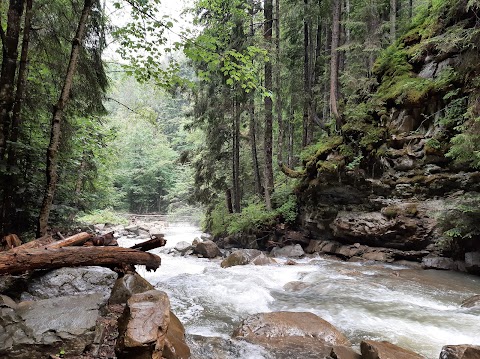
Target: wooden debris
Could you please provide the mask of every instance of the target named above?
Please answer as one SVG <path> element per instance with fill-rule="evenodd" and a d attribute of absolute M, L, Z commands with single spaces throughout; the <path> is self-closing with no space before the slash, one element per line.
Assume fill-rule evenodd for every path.
<path fill-rule="evenodd" d="M 133 249 L 137 249 L 144 252 L 150 250 L 160 247 L 165 246 L 166 242 L 163 235 L 159 236 L 155 236 L 151 239 L 141 243 L 136 244 L 133 246 L 129 248 Z"/>
<path fill-rule="evenodd" d="M 145 265 L 147 270 L 155 270 L 160 266 L 161 260 L 159 256 L 129 248 L 115 247 L 74 247 L 52 248 L 47 246 L 43 248 L 18 251 L 12 250 L 0 253 L 0 274 L 18 274 L 37 269 L 51 269 L 64 267 L 87 266 L 121 266 L 130 264 L 135 265 Z"/>
<path fill-rule="evenodd" d="M 18 236 L 15 234 L 8 234 L 3 237 L 0 242 L 0 250 L 8 250 L 22 245 L 22 243 Z"/>
<path fill-rule="evenodd" d="M 67 247 L 72 246 L 78 246 L 82 245 L 89 239 L 93 237 L 93 235 L 86 232 L 82 232 L 77 234 L 76 234 L 63 240 L 57 241 L 47 245 L 47 248 L 51 249 Z"/>

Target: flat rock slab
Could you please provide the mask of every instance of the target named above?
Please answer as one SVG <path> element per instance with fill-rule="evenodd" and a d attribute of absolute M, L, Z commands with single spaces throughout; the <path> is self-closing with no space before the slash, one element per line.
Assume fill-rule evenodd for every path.
<path fill-rule="evenodd" d="M 20 302 L 16 310 L 8 308 L 1 308 L 12 312 L 2 313 L 2 320 L 0 324 L 0 358 L 28 359 L 45 358 L 52 354 L 56 354 L 61 347 L 67 355 L 77 355 L 82 353 L 86 347 L 93 342 L 97 318 L 99 317 L 99 310 L 105 301 L 102 294 L 98 293 L 82 296 L 71 296 L 46 299 L 33 302 Z"/>
<path fill-rule="evenodd" d="M 102 294 L 104 301 L 108 299 L 114 284 L 118 276 L 115 272 L 107 268 L 94 266 L 71 268 L 67 267 L 53 270 L 30 281 L 26 292 L 22 293 L 22 300 L 33 300 L 55 298 L 65 296 L 92 294 Z"/>

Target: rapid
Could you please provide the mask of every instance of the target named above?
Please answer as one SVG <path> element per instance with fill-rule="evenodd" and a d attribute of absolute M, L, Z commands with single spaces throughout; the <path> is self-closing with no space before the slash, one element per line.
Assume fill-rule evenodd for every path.
<path fill-rule="evenodd" d="M 169 254 L 177 242 L 184 241 L 190 242 L 202 234 L 198 228 L 187 224 L 175 224 L 167 228 L 165 234 L 167 246 L 153 251 L 161 256 L 163 265 L 155 272 L 147 272 L 139 268 L 139 272 L 157 288 L 168 293 L 173 311 L 183 323 L 190 338 L 207 337 L 223 337 L 222 358 L 272 358 L 267 352 L 258 347 L 229 339 L 236 326 L 249 314 L 274 311 L 308 311 L 318 315 L 338 328 L 356 345 L 363 339 L 386 340 L 432 359 L 437 359 L 443 344 L 480 344 L 480 310 L 460 307 L 461 301 L 480 292 L 480 277 L 448 271 L 420 270 L 375 262 L 344 262 L 334 259 L 315 257 L 296 260 L 297 265 L 285 265 L 286 258 L 278 258 L 278 265 L 260 266 L 249 265 L 232 267 L 224 269 L 220 267 L 220 260 L 210 260 L 189 256 L 185 257 Z M 205 358 L 213 354 L 201 353 L 203 345 L 193 340 L 192 356 Z M 126 246 L 138 241 L 133 238 L 120 238 L 120 244 Z"/>

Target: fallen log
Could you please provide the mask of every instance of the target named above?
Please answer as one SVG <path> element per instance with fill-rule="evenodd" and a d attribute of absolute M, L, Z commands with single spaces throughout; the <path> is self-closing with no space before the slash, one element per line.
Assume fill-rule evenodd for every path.
<path fill-rule="evenodd" d="M 11 252 L 15 252 L 32 249 L 44 247 L 54 242 L 54 240 L 50 235 L 46 235 L 37 239 L 27 242 L 21 245 L 10 250 L 8 251 Z"/>
<path fill-rule="evenodd" d="M 3 237 L 0 241 L 0 250 L 3 251 L 9 250 L 22 245 L 22 243 L 18 236 L 15 234 L 8 234 Z"/>
<path fill-rule="evenodd" d="M 147 241 L 136 244 L 133 246 L 129 248 L 134 249 L 136 249 L 144 252 L 153 249 L 160 247 L 165 246 L 166 242 L 166 240 L 162 237 L 164 236 L 155 237 Z"/>
<path fill-rule="evenodd" d="M 105 235 L 96 236 L 86 241 L 83 245 L 86 246 L 118 246 L 118 244 L 114 236 L 114 231 L 103 234 Z"/>
<path fill-rule="evenodd" d="M 0 274 L 18 274 L 37 269 L 51 269 L 64 267 L 87 266 L 106 266 L 145 265 L 148 271 L 157 269 L 161 263 L 160 257 L 156 255 L 128 248 L 116 247 L 66 247 L 57 249 L 44 247 L 45 248 L 17 251 L 9 251 L 0 253 Z"/>
<path fill-rule="evenodd" d="M 72 246 L 80 246 L 84 244 L 87 240 L 93 237 L 93 235 L 89 233 L 85 232 L 81 232 L 81 233 L 76 234 L 67 238 L 63 240 L 57 241 L 47 245 L 47 248 L 51 249 L 67 247 Z"/>

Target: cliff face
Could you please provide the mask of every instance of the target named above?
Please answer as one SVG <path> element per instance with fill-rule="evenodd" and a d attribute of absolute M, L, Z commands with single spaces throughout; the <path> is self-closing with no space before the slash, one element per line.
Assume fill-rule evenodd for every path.
<path fill-rule="evenodd" d="M 426 250 L 461 260 L 468 253 L 480 251 L 480 238 L 476 230 L 463 234 L 455 217 L 470 212 L 457 209 L 480 196 L 480 178 L 477 141 L 480 133 L 478 64 L 480 57 L 475 45 L 479 43 L 480 26 L 473 8 L 465 1 L 453 1 L 440 7 L 428 10 L 415 27 L 393 45 L 378 59 L 374 69 L 379 85 L 362 103 L 348 104 L 341 137 L 326 140 L 306 162 L 299 193 L 302 225 L 318 239 L 335 240 L 345 244 L 357 243 L 405 250 Z M 475 200 L 471 206 L 478 206 Z"/>

